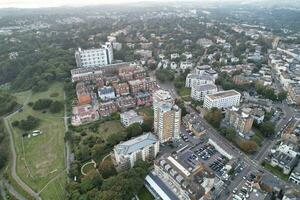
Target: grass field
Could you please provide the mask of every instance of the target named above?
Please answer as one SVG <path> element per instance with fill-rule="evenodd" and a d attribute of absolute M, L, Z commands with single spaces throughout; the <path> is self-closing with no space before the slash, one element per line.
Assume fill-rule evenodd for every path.
<path fill-rule="evenodd" d="M 143 187 L 139 193 L 138 196 L 140 200 L 154 200 L 154 198 L 150 192 L 144 187 Z"/>
<path fill-rule="evenodd" d="M 266 162 L 263 162 L 261 165 L 266 169 L 272 173 L 277 176 L 281 179 L 287 181 L 289 177 L 289 175 L 287 175 L 283 174 L 282 169 L 278 167 L 274 167 L 270 164 Z"/>
<path fill-rule="evenodd" d="M 49 113 L 43 113 L 39 111 L 34 111 L 30 106 L 25 105 L 22 112 L 17 113 L 9 119 L 11 123 L 16 120 L 20 120 L 25 118 L 29 115 L 35 116 L 41 120 L 39 127 L 35 129 L 41 130 L 43 134 L 38 136 L 29 138 L 21 136 L 24 131 L 17 128 L 13 128 L 15 142 L 17 154 L 17 172 L 20 177 L 24 181 L 36 191 L 39 192 L 43 189 L 40 196 L 44 199 L 63 199 L 65 198 L 57 198 L 58 196 L 63 197 L 64 195 L 65 176 L 64 147 L 64 134 L 65 130 L 63 117 L 64 113 L 63 112 L 55 114 Z M 29 91 L 16 94 L 18 103 L 23 103 L 34 102 L 41 98 L 50 98 L 48 99 L 63 101 L 63 84 L 56 83 L 51 86 L 47 92 L 35 93 L 33 94 Z M 56 198 L 53 196 L 57 194 Z"/>

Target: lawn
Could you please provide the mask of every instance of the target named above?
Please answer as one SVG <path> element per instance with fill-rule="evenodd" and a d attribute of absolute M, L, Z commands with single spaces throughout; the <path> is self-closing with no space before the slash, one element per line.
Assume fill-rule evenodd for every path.
<path fill-rule="evenodd" d="M 13 128 L 14 137 L 17 154 L 17 172 L 21 179 L 27 183 L 33 189 L 38 192 L 44 189 L 40 196 L 44 199 L 55 199 L 52 193 L 56 187 L 61 185 L 63 189 L 65 185 L 65 179 L 64 142 L 64 134 L 65 130 L 63 118 L 64 114 L 63 112 L 55 114 L 49 113 L 50 112 L 43 113 L 39 111 L 34 111 L 31 107 L 26 104 L 29 102 L 34 102 L 41 98 L 50 98 L 48 99 L 63 101 L 63 84 L 55 83 L 50 87 L 48 91 L 39 93 L 31 93 L 30 91 L 14 94 L 17 98 L 18 103 L 26 103 L 22 112 L 17 113 L 8 120 L 11 122 L 23 119 L 30 115 L 40 118 L 41 122 L 37 129 L 42 131 L 43 134 L 35 137 L 27 138 L 22 136 L 23 131 L 17 128 Z M 60 190 L 56 189 L 55 195 L 64 196 L 64 190 Z M 45 188 L 44 188 L 48 182 L 55 177 L 55 179 Z"/>
<path fill-rule="evenodd" d="M 272 173 L 277 176 L 281 179 L 285 181 L 287 181 L 289 177 L 289 175 L 287 175 L 283 174 L 282 169 L 278 167 L 274 167 L 270 164 L 264 161 L 261 165 L 266 169 Z"/>
<path fill-rule="evenodd" d="M 154 198 L 150 192 L 145 188 L 147 187 L 143 187 L 139 193 L 138 196 L 140 200 L 154 200 Z"/>

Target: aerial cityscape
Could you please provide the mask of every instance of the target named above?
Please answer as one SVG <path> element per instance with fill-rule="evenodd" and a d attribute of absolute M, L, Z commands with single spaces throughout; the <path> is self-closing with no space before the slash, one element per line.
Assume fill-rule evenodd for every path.
<path fill-rule="evenodd" d="M 48 3 L 20 0 L 10 3 L 0 2 L 0 200 L 226 200 L 300 200 L 300 2 L 289 0 L 284 1 L 258 0 L 234 0 L 218 1 L 214 0 L 134 1 L 117 1 L 100 3 L 84 1 L 65 2 L 53 1 Z"/>

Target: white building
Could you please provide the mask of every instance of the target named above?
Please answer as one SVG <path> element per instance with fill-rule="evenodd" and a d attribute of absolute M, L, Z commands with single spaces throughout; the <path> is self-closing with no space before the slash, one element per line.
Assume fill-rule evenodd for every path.
<path fill-rule="evenodd" d="M 171 60 L 175 59 L 180 57 L 181 56 L 177 53 L 174 53 L 170 55 Z"/>
<path fill-rule="evenodd" d="M 213 84 L 215 83 L 215 79 L 209 76 L 205 75 L 192 74 L 188 74 L 186 78 L 186 82 L 185 87 L 191 87 L 199 85 L 209 84 Z"/>
<path fill-rule="evenodd" d="M 142 124 L 143 122 L 143 117 L 138 115 L 134 110 L 131 110 L 120 114 L 120 119 L 123 126 L 127 127 L 135 123 L 137 123 Z"/>
<path fill-rule="evenodd" d="M 211 66 L 207 65 L 203 65 L 199 66 L 196 66 L 195 69 L 195 74 L 202 75 L 204 75 L 207 70 L 211 70 Z"/>
<path fill-rule="evenodd" d="M 210 109 L 214 107 L 221 109 L 222 108 L 226 108 L 234 106 L 238 106 L 240 102 L 241 94 L 238 92 L 234 90 L 228 90 L 226 91 L 222 91 L 212 94 L 206 95 L 204 99 L 204 107 Z"/>
<path fill-rule="evenodd" d="M 191 90 L 191 96 L 194 100 L 203 101 L 205 96 L 205 95 L 212 94 L 213 94 L 217 92 L 217 86 L 214 84 L 206 84 L 202 85 L 197 85 L 192 87 Z"/>
<path fill-rule="evenodd" d="M 98 95 L 100 99 L 104 101 L 108 101 L 112 99 L 115 99 L 116 98 L 114 89 L 112 89 L 114 88 L 110 86 L 106 86 L 102 88 L 99 88 L 98 91 Z"/>
<path fill-rule="evenodd" d="M 175 102 L 174 98 L 171 95 L 168 91 L 164 90 L 158 90 L 154 92 L 153 97 L 153 105 L 154 115 L 155 117 L 157 115 L 159 104 L 163 102 L 174 104 Z M 158 118 L 156 118 L 154 117 L 154 132 L 157 132 L 158 126 Z"/>
<path fill-rule="evenodd" d="M 189 61 L 184 61 L 180 63 L 180 68 L 181 70 L 192 69 L 193 65 L 193 63 Z"/>
<path fill-rule="evenodd" d="M 151 133 L 150 132 L 124 142 L 122 142 L 114 147 L 114 155 L 116 162 L 121 169 L 127 169 L 133 167 L 137 160 L 143 160 L 143 161 L 156 159 L 155 158 L 159 151 L 159 143 L 155 136 Z"/>
<path fill-rule="evenodd" d="M 184 52 L 186 53 L 181 54 L 188 60 L 192 59 L 192 53 L 188 52 Z"/>
<path fill-rule="evenodd" d="M 78 68 L 83 67 L 100 67 L 106 65 L 111 64 L 113 59 L 113 49 L 111 43 L 107 42 L 106 44 L 101 46 L 101 48 L 91 49 L 83 50 L 80 48 L 75 52 L 75 56 L 76 62 Z"/>
<path fill-rule="evenodd" d="M 300 161 L 298 164 L 293 170 L 290 176 L 289 177 L 289 181 L 297 184 L 300 185 Z"/>

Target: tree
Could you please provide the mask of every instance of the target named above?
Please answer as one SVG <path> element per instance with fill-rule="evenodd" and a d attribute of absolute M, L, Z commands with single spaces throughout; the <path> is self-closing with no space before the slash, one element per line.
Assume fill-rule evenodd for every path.
<path fill-rule="evenodd" d="M 50 99 L 40 99 L 35 102 L 34 103 L 32 107 L 33 110 L 41 110 L 49 108 L 53 101 Z"/>
<path fill-rule="evenodd" d="M 265 123 L 261 124 L 259 129 L 262 134 L 266 137 L 270 137 L 270 136 L 274 135 L 275 131 L 275 127 L 274 123 L 273 123 L 269 121 L 267 122 L 263 122 Z"/>
<path fill-rule="evenodd" d="M 41 120 L 37 118 L 30 115 L 28 116 L 27 117 L 27 118 L 20 121 L 19 122 L 19 123 L 18 128 L 28 131 L 33 129 L 37 127 L 39 125 L 40 121 Z M 18 123 L 14 122 L 15 125 L 18 124 Z"/>
<path fill-rule="evenodd" d="M 226 129 L 222 129 L 221 132 L 228 140 L 232 141 L 236 136 L 236 131 L 232 128 L 224 128 Z"/>
<path fill-rule="evenodd" d="M 117 173 L 111 160 L 110 159 L 106 159 L 102 161 L 99 166 L 98 169 L 103 178 L 106 179 L 113 176 L 117 174 Z"/>
<path fill-rule="evenodd" d="M 90 172 L 81 179 L 80 188 L 81 192 L 84 193 L 85 193 L 91 190 L 91 189 L 96 187 L 99 188 L 101 187 L 103 180 L 102 176 L 95 170 L 91 170 Z"/>
<path fill-rule="evenodd" d="M 218 128 L 220 127 L 220 124 L 223 117 L 222 114 L 221 110 L 218 109 L 214 107 L 215 108 L 213 108 L 206 113 L 204 117 L 213 127 Z"/>
<path fill-rule="evenodd" d="M 148 132 L 152 131 L 152 127 L 153 125 L 152 124 L 154 123 L 149 123 L 145 122 L 141 125 L 142 131 L 143 132 Z"/>
<path fill-rule="evenodd" d="M 240 143 L 240 147 L 244 152 L 249 153 L 253 153 L 257 151 L 258 147 L 257 143 L 254 141 L 241 141 Z"/>
<path fill-rule="evenodd" d="M 92 153 L 92 157 L 94 160 L 98 160 L 103 157 L 106 152 L 105 150 L 106 148 L 105 144 L 96 144 L 92 147 L 91 151 Z"/>
<path fill-rule="evenodd" d="M 173 70 L 169 69 L 160 69 L 156 70 L 155 74 L 157 79 L 161 81 L 161 82 L 172 81 L 174 80 L 174 74 L 175 74 Z"/>

